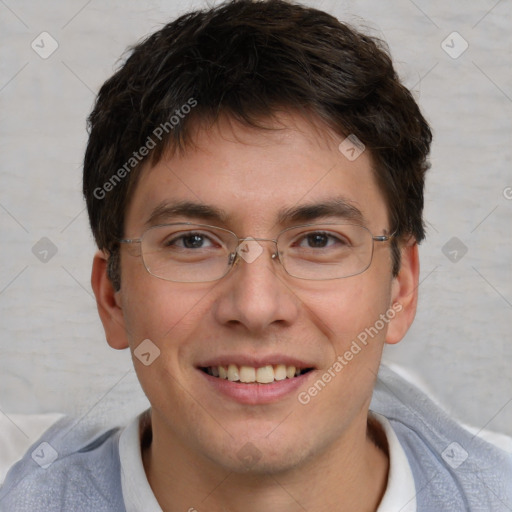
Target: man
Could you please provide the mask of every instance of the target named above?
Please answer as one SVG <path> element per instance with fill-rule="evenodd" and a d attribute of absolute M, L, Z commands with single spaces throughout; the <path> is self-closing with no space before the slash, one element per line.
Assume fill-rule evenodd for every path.
<path fill-rule="evenodd" d="M 400 342 L 413 320 L 416 308 L 419 267 L 417 244 L 423 239 L 423 188 L 432 133 L 409 92 L 399 81 L 383 45 L 317 10 L 277 0 L 258 2 L 240 0 L 182 16 L 137 45 L 123 67 L 103 85 L 90 118 L 90 136 L 84 163 L 84 189 L 91 225 L 99 250 L 93 261 L 92 284 L 108 344 L 117 349 L 130 348 L 138 377 L 152 408 L 126 428 L 97 432 L 63 419 L 42 437 L 41 458 L 53 453 L 47 464 L 35 464 L 30 453 L 11 470 L 0 493 L 1 510 L 188 511 L 419 511 L 506 510 L 512 508 L 512 462 L 507 454 L 462 430 L 421 394 L 384 367 L 377 381 L 383 344 Z"/>

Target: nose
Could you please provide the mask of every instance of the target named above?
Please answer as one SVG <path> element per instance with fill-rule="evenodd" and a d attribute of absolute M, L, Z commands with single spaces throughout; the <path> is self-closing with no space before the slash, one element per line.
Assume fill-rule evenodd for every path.
<path fill-rule="evenodd" d="M 277 247 L 272 240 L 249 238 L 241 241 L 237 250 L 237 260 L 234 267 L 219 285 L 219 297 L 215 304 L 215 314 L 218 321 L 225 325 L 231 325 L 244 326 L 247 330 L 255 333 L 263 331 L 273 325 L 290 325 L 297 319 L 299 311 L 299 301 L 290 289 L 276 253 Z"/>

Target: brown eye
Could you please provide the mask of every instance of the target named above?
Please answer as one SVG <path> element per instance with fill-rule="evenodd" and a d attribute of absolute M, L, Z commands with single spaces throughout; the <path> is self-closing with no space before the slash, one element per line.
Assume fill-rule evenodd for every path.
<path fill-rule="evenodd" d="M 211 238 L 201 233 L 182 233 L 177 236 L 169 237 L 164 243 L 164 247 L 175 247 L 185 249 L 199 249 L 210 248 L 214 245 Z"/>
<path fill-rule="evenodd" d="M 313 232 L 302 235 L 302 237 L 297 240 L 297 246 L 301 248 L 313 249 L 334 248 L 334 246 L 340 246 L 347 245 L 346 240 L 340 235 L 334 233 L 328 232 Z"/>
<path fill-rule="evenodd" d="M 307 242 L 310 247 L 318 248 L 322 248 L 326 246 L 327 245 L 329 241 L 329 237 L 327 235 L 319 233 L 313 233 L 315 234 L 308 235 L 306 238 Z"/>

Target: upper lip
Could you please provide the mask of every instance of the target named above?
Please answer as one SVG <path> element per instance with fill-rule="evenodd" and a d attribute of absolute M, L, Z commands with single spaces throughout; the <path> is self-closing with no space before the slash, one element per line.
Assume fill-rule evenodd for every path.
<path fill-rule="evenodd" d="M 265 366 L 282 364 L 286 366 L 294 366 L 301 369 L 311 368 L 315 368 L 315 365 L 291 356 L 280 354 L 274 354 L 262 356 L 252 356 L 245 354 L 225 354 L 205 360 L 196 366 L 199 368 L 203 368 L 223 366 L 227 367 L 230 364 L 234 364 L 238 366 L 245 366 L 257 368 L 260 368 Z"/>

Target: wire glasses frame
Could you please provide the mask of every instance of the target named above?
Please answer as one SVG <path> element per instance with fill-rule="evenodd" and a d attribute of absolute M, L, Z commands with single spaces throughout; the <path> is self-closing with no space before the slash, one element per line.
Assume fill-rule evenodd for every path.
<path fill-rule="evenodd" d="M 286 273 L 293 277 L 306 280 L 324 280 L 339 279 L 361 274 L 369 268 L 373 259 L 374 247 L 375 242 L 386 242 L 394 239 L 394 234 L 374 236 L 366 227 L 358 224 L 340 223 L 324 223 L 306 224 L 287 228 L 280 232 L 275 239 L 255 238 L 250 237 L 240 238 L 233 232 L 223 228 L 202 224 L 184 222 L 151 226 L 139 238 L 118 240 L 124 244 L 140 244 L 143 263 L 149 274 L 161 279 L 174 282 L 195 283 L 217 281 L 226 275 L 242 259 L 251 264 L 264 250 L 259 242 L 270 242 L 275 244 L 275 251 L 271 253 L 271 258 L 280 262 Z"/>

